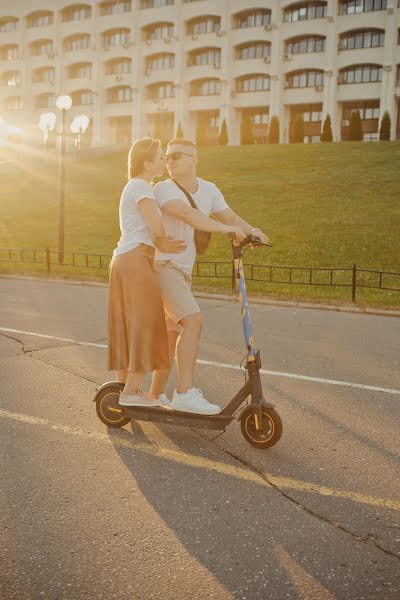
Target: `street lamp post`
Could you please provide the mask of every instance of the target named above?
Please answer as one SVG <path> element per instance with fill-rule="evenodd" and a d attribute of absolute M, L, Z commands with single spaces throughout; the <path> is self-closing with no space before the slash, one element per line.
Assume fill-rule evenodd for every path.
<path fill-rule="evenodd" d="M 58 261 L 60 265 L 64 262 L 64 228 L 65 196 L 65 162 L 66 140 L 65 128 L 66 112 L 72 107 L 72 99 L 68 96 L 64 95 L 58 97 L 56 101 L 56 106 L 61 112 L 61 126 L 59 132 L 59 207 L 58 234 Z M 75 136 L 78 146 L 80 145 L 80 137 L 85 131 L 89 124 L 89 118 L 85 115 L 81 114 L 74 117 L 70 129 Z M 56 115 L 53 113 L 44 113 L 40 116 L 39 127 L 43 132 L 45 145 L 47 142 L 49 132 L 53 130 L 56 124 Z"/>
<path fill-rule="evenodd" d="M 62 118 L 61 122 L 61 126 L 59 134 L 60 138 L 59 145 L 59 222 L 58 233 L 59 231 L 58 240 L 59 238 L 58 249 L 59 253 L 58 257 L 58 261 L 61 265 L 64 261 L 64 223 L 65 201 L 65 133 L 65 120 L 66 112 L 71 108 L 72 102 L 71 98 L 65 95 L 63 96 L 59 96 L 56 101 L 56 105 L 61 111 Z"/>

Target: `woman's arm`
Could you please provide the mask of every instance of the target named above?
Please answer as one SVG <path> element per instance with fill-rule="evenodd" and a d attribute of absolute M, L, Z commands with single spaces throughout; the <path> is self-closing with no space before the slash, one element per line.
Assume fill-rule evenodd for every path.
<path fill-rule="evenodd" d="M 145 222 L 149 229 L 154 242 L 156 246 L 161 252 L 172 253 L 182 252 L 186 247 L 185 242 L 178 240 L 172 240 L 166 236 L 166 234 L 158 208 L 154 199 L 144 198 L 137 203 Z"/>

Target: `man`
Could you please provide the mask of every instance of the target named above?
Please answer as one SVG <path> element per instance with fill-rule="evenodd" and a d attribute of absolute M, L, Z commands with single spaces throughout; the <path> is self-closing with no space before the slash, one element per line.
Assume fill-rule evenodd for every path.
<path fill-rule="evenodd" d="M 263 243 L 270 243 L 268 238 L 259 228 L 254 228 L 230 209 L 221 192 L 214 184 L 197 177 L 197 152 L 195 144 L 185 139 L 173 139 L 167 146 L 167 169 L 172 179 L 158 183 L 154 190 L 157 203 L 162 213 L 164 226 L 168 235 L 187 243 L 186 250 L 179 254 L 169 255 L 156 252 L 155 269 L 158 273 L 166 315 L 171 363 L 175 353 L 178 376 L 177 388 L 174 392 L 171 407 L 176 410 L 201 414 L 218 414 L 221 410 L 219 406 L 209 403 L 198 388 L 194 388 L 194 373 L 203 319 L 198 305 L 191 290 L 191 275 L 196 256 L 194 237 L 194 229 L 206 231 L 233 231 L 239 240 L 252 233 L 260 237 Z M 156 371 L 153 375 L 151 394 L 153 398 L 165 397 L 163 391 L 170 371 Z M 192 208 L 188 199 L 180 186 L 191 194 L 198 210 Z M 216 219 L 209 219 L 210 214 Z M 221 230 L 221 224 L 226 227 Z"/>

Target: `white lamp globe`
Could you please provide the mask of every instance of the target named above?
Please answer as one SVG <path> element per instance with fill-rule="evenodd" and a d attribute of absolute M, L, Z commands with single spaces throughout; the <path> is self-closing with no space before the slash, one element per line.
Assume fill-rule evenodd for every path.
<path fill-rule="evenodd" d="M 63 95 L 56 98 L 56 106 L 61 110 L 68 110 L 71 108 L 72 104 L 72 99 L 67 95 Z"/>
<path fill-rule="evenodd" d="M 70 129 L 74 134 L 83 133 L 85 132 L 89 124 L 89 119 L 86 115 L 82 114 L 75 116 L 70 126 Z"/>
<path fill-rule="evenodd" d="M 51 113 L 42 113 L 40 117 L 39 123 L 39 127 L 42 131 L 49 130 L 53 130 L 55 126 L 56 122 L 56 116 L 54 113 L 50 112 Z"/>

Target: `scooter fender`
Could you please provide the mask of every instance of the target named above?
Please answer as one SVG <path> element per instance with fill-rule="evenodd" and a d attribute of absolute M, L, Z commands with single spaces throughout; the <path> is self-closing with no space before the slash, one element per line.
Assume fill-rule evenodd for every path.
<path fill-rule="evenodd" d="M 98 395 L 105 390 L 109 388 L 114 390 L 117 386 L 122 391 L 124 387 L 124 384 L 118 382 L 112 381 L 108 382 L 106 382 L 96 389 L 96 392 L 92 402 L 96 402 Z"/>
<path fill-rule="evenodd" d="M 248 407 L 253 405 L 254 406 L 259 408 L 260 413 L 259 416 L 261 420 L 261 407 L 270 408 L 274 408 L 275 405 L 273 403 L 266 401 L 264 397 L 259 400 L 253 401 L 248 405 L 245 406 L 241 411 L 238 416 L 237 421 L 240 421 L 243 414 Z"/>

